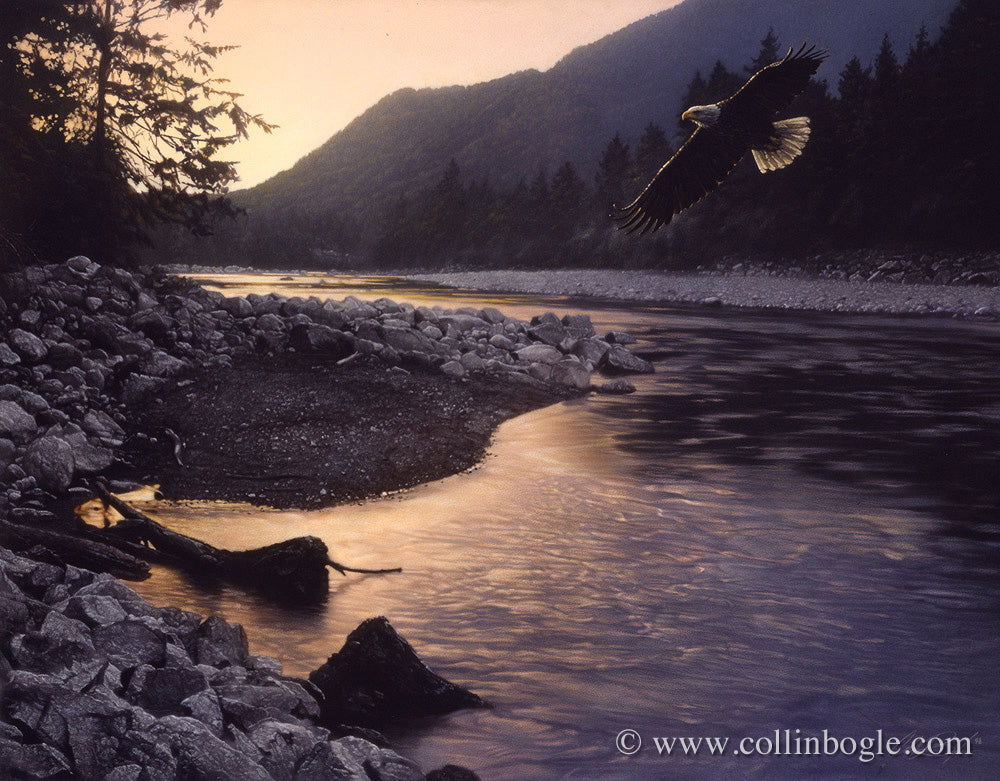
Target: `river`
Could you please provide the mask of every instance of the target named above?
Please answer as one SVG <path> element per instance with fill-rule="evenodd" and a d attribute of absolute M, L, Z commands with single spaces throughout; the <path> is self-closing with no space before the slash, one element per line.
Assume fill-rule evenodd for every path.
<path fill-rule="evenodd" d="M 394 298 L 424 304 L 493 306 L 522 318 L 545 311 L 589 313 L 599 330 L 628 330 L 657 371 L 633 380 L 638 392 L 627 397 L 590 396 L 515 418 L 499 428 L 487 459 L 472 471 L 377 500 L 308 512 L 281 512 L 232 504 L 151 502 L 143 507 L 173 528 L 228 548 L 250 548 L 304 533 L 322 537 L 338 561 L 361 567 L 403 566 L 402 575 L 333 577 L 330 603 L 315 611 L 291 612 L 235 588 L 206 592 L 175 572 L 159 569 L 136 589 L 154 603 L 221 615 L 245 625 L 253 651 L 280 658 L 289 673 L 304 675 L 321 664 L 364 617 L 384 614 L 433 669 L 493 701 L 494 710 L 458 712 L 390 735 L 396 747 L 429 769 L 450 761 L 473 768 L 485 779 L 784 776 L 995 777 L 1000 773 L 1000 579 L 996 578 L 1000 551 L 1000 330 L 996 325 L 952 320 L 616 305 L 411 287 L 389 279 L 258 276 L 202 279 L 229 294 L 273 290 L 287 294 Z M 719 757 L 703 745 L 697 757 L 661 754 L 654 738 L 729 738 Z M 916 758 L 916 749 L 940 753 L 949 738 L 965 739 L 972 757 Z M 897 751 L 868 758 L 860 749 L 878 737 L 899 739 Z M 643 740 L 633 756 L 618 751 L 615 737 L 628 728 Z M 840 744 L 840 755 L 807 756 L 812 736 L 821 754 Z M 626 733 L 621 748 L 633 749 L 636 736 Z"/>

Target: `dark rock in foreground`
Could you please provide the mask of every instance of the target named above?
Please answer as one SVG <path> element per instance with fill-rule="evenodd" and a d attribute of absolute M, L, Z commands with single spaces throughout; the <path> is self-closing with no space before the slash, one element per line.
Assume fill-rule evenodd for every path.
<path fill-rule="evenodd" d="M 416 717 L 440 714 L 467 708 L 491 707 L 476 694 L 449 682 L 429 669 L 420 659 L 408 642 L 399 635 L 384 617 L 367 619 L 348 636 L 342 649 L 330 657 L 325 664 L 310 674 L 309 679 L 324 693 L 323 718 L 327 724 L 357 724 L 378 727 Z"/>

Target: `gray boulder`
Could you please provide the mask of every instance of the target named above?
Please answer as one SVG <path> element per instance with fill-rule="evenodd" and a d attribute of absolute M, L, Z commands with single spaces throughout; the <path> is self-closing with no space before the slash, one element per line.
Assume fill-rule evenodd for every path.
<path fill-rule="evenodd" d="M 526 363 L 535 363 L 554 364 L 563 359 L 563 353 L 555 347 L 544 344 L 534 344 L 516 350 L 516 355 L 519 361 Z"/>
<path fill-rule="evenodd" d="M 578 389 L 585 389 L 590 386 L 591 372 L 578 360 L 566 358 L 551 366 L 551 381 Z"/>
<path fill-rule="evenodd" d="M 393 751 L 379 748 L 369 741 L 353 736 L 348 736 L 332 742 L 332 747 L 336 755 L 360 778 L 374 777 L 384 781 L 423 781 L 424 775 L 417 764 Z"/>
<path fill-rule="evenodd" d="M 621 395 L 633 393 L 636 389 L 634 385 L 626 380 L 622 379 L 616 379 L 605 382 L 597 388 L 599 393 L 614 395 Z"/>
<path fill-rule="evenodd" d="M 617 331 L 611 331 L 606 334 L 606 341 L 610 343 L 622 345 L 633 344 L 637 341 L 633 336 L 625 332 Z"/>
<path fill-rule="evenodd" d="M 155 349 L 142 361 L 142 373 L 157 378 L 173 377 L 185 371 L 189 368 L 184 361 L 171 355 L 160 349 Z"/>
<path fill-rule="evenodd" d="M 228 313 L 235 318 L 241 319 L 252 316 L 253 312 L 253 306 L 246 298 L 240 297 L 233 297 L 225 299 L 219 303 L 219 308 Z"/>
<path fill-rule="evenodd" d="M 276 781 L 297 781 L 305 777 L 313 778 L 350 779 L 353 775 L 350 768 L 341 761 L 333 751 L 326 730 L 267 719 L 253 728 L 248 736 L 261 753 L 260 763 Z M 309 768 L 304 775 L 300 768 L 304 765 Z"/>
<path fill-rule="evenodd" d="M 465 376 L 466 370 L 460 361 L 451 360 L 444 363 L 440 368 L 441 372 L 448 376 L 455 378 L 460 378 Z"/>
<path fill-rule="evenodd" d="M 585 314 L 567 314 L 561 320 L 562 324 L 573 338 L 578 339 L 592 337 L 596 334 L 589 315 Z"/>
<path fill-rule="evenodd" d="M 196 645 L 198 663 L 214 666 L 231 665 L 239 665 L 245 660 L 249 652 L 247 637 L 241 625 L 227 622 L 219 616 L 210 616 L 198 627 Z"/>
<path fill-rule="evenodd" d="M 325 324 L 318 323 L 299 324 L 292 329 L 290 337 L 290 346 L 299 352 L 328 354 L 338 358 L 351 354 L 354 349 L 354 340 L 352 336 Z"/>
<path fill-rule="evenodd" d="M 23 737 L 19 740 L 13 740 L 4 734 L 0 734 L 0 778 L 35 778 L 68 777 L 71 770 L 70 762 L 63 753 L 53 747 L 43 743 L 25 743 Z"/>
<path fill-rule="evenodd" d="M 7 339 L 10 346 L 25 362 L 34 364 L 42 361 L 48 355 L 48 349 L 42 339 L 35 335 L 20 328 L 13 328 L 9 333 Z"/>
<path fill-rule="evenodd" d="M 36 423 L 35 418 L 17 403 L 9 400 L 0 400 L 0 435 L 17 441 L 23 441 L 36 431 Z"/>
<path fill-rule="evenodd" d="M 5 342 L 0 342 L 0 366 L 10 367 L 14 366 L 21 362 L 20 356 Z"/>
<path fill-rule="evenodd" d="M 209 685 L 205 673 L 194 667 L 173 667 L 155 668 L 149 665 L 140 665 L 133 673 L 124 695 L 125 699 L 154 715 L 159 716 L 170 714 L 183 715 L 182 703 L 189 698 L 208 689 Z"/>
<path fill-rule="evenodd" d="M 82 621 L 91 627 L 106 626 L 126 619 L 127 614 L 118 601 L 111 597 L 93 594 L 76 594 L 69 598 L 64 612 L 66 616 Z"/>
<path fill-rule="evenodd" d="M 263 767 L 251 758 L 214 735 L 204 724 L 190 717 L 168 715 L 156 720 L 148 731 L 149 736 L 161 745 L 168 747 L 177 760 L 177 768 L 174 778 L 237 779 L 244 781 L 270 781 L 271 777 Z"/>
<path fill-rule="evenodd" d="M 602 358 L 598 367 L 604 374 L 630 374 L 651 373 L 655 370 L 651 363 L 635 355 L 628 350 L 617 345 L 612 345 Z"/>
<path fill-rule="evenodd" d="M 64 440 L 56 436 L 44 436 L 35 440 L 28 445 L 22 460 L 22 466 L 27 475 L 35 479 L 39 487 L 58 495 L 64 493 L 72 483 L 76 466 L 72 447 Z"/>
<path fill-rule="evenodd" d="M 567 336 L 567 330 L 560 322 L 543 321 L 535 325 L 531 326 L 528 330 L 529 335 L 535 339 L 551 346 L 558 346 Z"/>
<path fill-rule="evenodd" d="M 148 622 L 140 618 L 132 618 L 109 625 L 95 627 L 92 632 L 94 644 L 97 650 L 122 669 L 145 663 L 157 667 L 162 666 L 166 659 L 167 634 L 152 621 Z"/>
<path fill-rule="evenodd" d="M 154 377 L 143 374 L 136 374 L 129 377 L 122 391 L 121 397 L 123 402 L 128 405 L 137 405 L 152 397 L 168 384 L 166 378 Z"/>

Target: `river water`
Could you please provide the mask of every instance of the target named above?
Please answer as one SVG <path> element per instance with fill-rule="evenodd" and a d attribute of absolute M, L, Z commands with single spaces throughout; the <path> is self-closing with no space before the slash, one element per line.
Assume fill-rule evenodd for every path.
<path fill-rule="evenodd" d="M 314 611 L 292 612 L 235 588 L 211 592 L 164 568 L 136 588 L 154 603 L 221 615 L 245 625 L 253 651 L 279 657 L 289 673 L 304 675 L 321 664 L 364 617 L 384 614 L 433 669 L 493 701 L 494 710 L 460 712 L 390 735 L 396 747 L 429 769 L 449 761 L 470 766 L 485 779 L 785 776 L 996 777 L 1000 769 L 1000 578 L 1000 327 L 952 320 L 601 305 L 409 287 L 387 280 L 256 277 L 204 279 L 230 294 L 274 289 L 289 294 L 395 298 L 425 304 L 495 306 L 513 315 L 588 311 L 598 328 L 631 331 L 658 371 L 633 380 L 638 392 L 626 397 L 591 396 L 518 417 L 499 428 L 487 460 L 474 470 L 378 500 L 309 512 L 284 512 L 220 503 L 150 503 L 143 508 L 174 528 L 230 549 L 253 547 L 305 533 L 323 537 L 337 560 L 358 567 L 403 566 L 402 575 L 333 577 L 329 604 Z M 654 737 L 729 738 L 723 755 L 660 755 Z M 915 736 L 938 754 L 949 737 L 967 738 L 972 757 L 930 758 L 902 754 Z M 899 756 L 861 757 L 858 745 L 897 738 Z M 634 729 L 644 744 L 628 756 L 616 749 L 616 735 Z M 840 742 L 848 756 L 784 756 L 816 752 L 804 738 L 821 738 L 820 753 Z"/>

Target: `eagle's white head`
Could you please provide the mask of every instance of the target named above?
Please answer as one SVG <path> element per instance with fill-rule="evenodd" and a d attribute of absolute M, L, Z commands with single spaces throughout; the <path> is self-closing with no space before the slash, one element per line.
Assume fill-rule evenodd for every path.
<path fill-rule="evenodd" d="M 721 111 L 719 104 L 705 105 L 693 106 L 684 111 L 681 118 L 684 120 L 689 120 L 703 127 L 710 127 L 716 124 L 719 118 Z"/>

